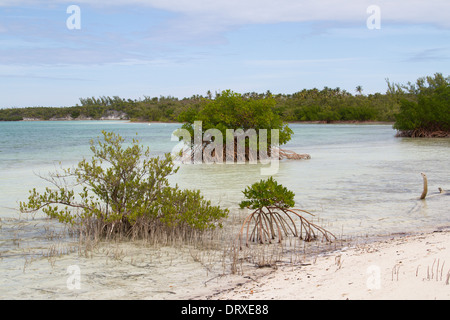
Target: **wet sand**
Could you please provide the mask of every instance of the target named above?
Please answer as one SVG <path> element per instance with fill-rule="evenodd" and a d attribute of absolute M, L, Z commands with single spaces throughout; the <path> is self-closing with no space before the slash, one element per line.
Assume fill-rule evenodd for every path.
<path fill-rule="evenodd" d="M 163 247 L 156 248 L 142 243 L 115 243 L 105 244 L 81 253 L 78 244 L 63 241 L 38 234 L 28 236 L 41 239 L 27 242 L 19 237 L 15 241 L 3 240 L 1 248 L 9 250 L 0 252 L 0 299 L 57 299 L 156 300 L 304 300 L 386 299 L 391 300 L 416 299 L 427 300 L 439 299 L 443 300 L 450 299 L 450 229 L 446 228 L 438 232 L 391 236 L 378 239 L 354 239 L 345 244 L 347 247 L 332 248 L 318 255 L 301 254 L 290 264 L 288 258 L 278 263 L 276 269 L 269 267 L 258 268 L 248 262 L 243 274 L 230 274 L 229 262 L 223 261 L 223 250 L 205 250 L 191 246 Z M 35 232 L 37 221 L 23 222 L 21 229 L 11 229 L 15 232 Z M 79 288 L 76 288 L 75 276 L 72 267 L 79 268 Z M 10 229 L 8 221 L 2 221 L 3 232 Z"/>
<path fill-rule="evenodd" d="M 376 300 L 380 299 L 389 300 L 407 300 L 411 299 L 430 300 L 438 299 L 443 300 L 450 299 L 450 230 L 397 237 L 367 244 L 362 244 L 310 259 L 294 266 L 281 266 L 276 270 L 260 277 L 244 279 L 231 276 L 224 277 L 210 284 L 209 292 L 205 291 L 203 295 L 198 295 L 193 299 L 242 300 L 301 300 L 305 299 L 326 300 Z"/>

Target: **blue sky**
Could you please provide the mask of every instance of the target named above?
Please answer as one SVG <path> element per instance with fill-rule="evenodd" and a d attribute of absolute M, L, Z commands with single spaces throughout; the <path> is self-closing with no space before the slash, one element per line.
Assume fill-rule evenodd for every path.
<path fill-rule="evenodd" d="M 94 96 L 117 96 L 134 99 L 150 96 L 171 95 L 179 98 L 229 89 L 242 93 L 251 92 L 293 93 L 306 88 L 339 87 L 353 93 L 359 84 L 366 94 L 386 91 L 386 78 L 399 83 L 413 82 L 419 77 L 441 72 L 448 77 L 450 68 L 450 0 L 419 1 L 415 0 L 318 0 L 314 1 L 292 0 L 130 0 L 90 1 L 0 0 L 0 107 L 71 106 L 79 103 L 79 99 Z M 68 29 L 65 21 L 72 16 L 66 10 L 71 4 L 80 7 L 80 29 Z M 373 4 L 380 9 L 380 29 L 368 29 L 367 22 L 374 13 L 366 11 Z"/>

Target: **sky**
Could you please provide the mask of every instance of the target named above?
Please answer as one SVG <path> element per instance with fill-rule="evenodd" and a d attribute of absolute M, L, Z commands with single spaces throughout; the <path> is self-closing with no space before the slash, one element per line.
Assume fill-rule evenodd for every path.
<path fill-rule="evenodd" d="M 64 0 L 0 0 L 0 108 L 44 106 L 59 107 L 77 105 L 80 98 L 107 96 L 118 96 L 128 99 L 167 96 L 182 98 L 230 89 L 236 92 L 267 92 L 289 94 L 306 89 L 340 88 L 354 94 L 356 86 L 362 86 L 363 94 L 386 93 L 387 87 L 386 80 L 397 83 L 415 82 L 419 77 L 435 75 L 438 71 L 448 77 L 450 68 L 450 0 L 312 0 L 125 0 L 70 1 Z"/>

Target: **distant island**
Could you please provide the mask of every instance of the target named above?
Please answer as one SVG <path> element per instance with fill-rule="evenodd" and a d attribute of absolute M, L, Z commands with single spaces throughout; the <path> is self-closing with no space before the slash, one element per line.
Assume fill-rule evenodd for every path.
<path fill-rule="evenodd" d="M 242 98 L 256 100 L 273 98 L 276 102 L 272 110 L 285 122 L 318 122 L 323 123 L 356 122 L 391 122 L 398 131 L 398 136 L 421 137 L 450 137 L 450 77 L 445 78 L 441 73 L 437 73 L 433 76 L 420 78 L 414 84 L 410 83 L 406 85 L 391 83 L 386 79 L 388 88 L 385 94 L 379 93 L 364 95 L 362 86 L 357 86 L 354 94 L 339 88 L 307 89 L 291 94 L 274 94 L 269 91 L 262 93 L 253 92 L 241 94 Z M 150 97 L 146 96 L 142 99 L 127 99 L 116 96 L 111 97 L 107 96 L 86 98 L 80 98 L 80 104 L 68 107 L 42 107 L 10 108 L 0 109 L 0 121 L 63 120 L 124 120 L 148 122 L 183 122 L 186 114 L 199 112 L 204 106 L 222 95 L 225 91 L 212 94 L 209 90 L 205 96 L 199 95 L 180 99 L 172 96 Z"/>
<path fill-rule="evenodd" d="M 181 99 L 169 96 L 153 97 L 146 96 L 142 99 L 126 99 L 116 96 L 112 97 L 106 96 L 101 97 L 81 98 L 79 105 L 68 107 L 37 107 L 0 109 L 0 120 L 7 121 L 36 120 L 99 120 L 109 118 L 139 121 L 177 122 L 181 114 L 191 109 L 198 110 L 206 100 L 214 100 L 224 92 L 217 92 L 213 95 L 209 91 L 205 96 L 199 95 Z M 387 94 L 354 95 L 339 88 L 332 89 L 326 87 L 321 90 L 315 89 L 304 90 L 291 94 L 273 94 L 269 91 L 262 93 L 251 92 L 242 94 L 245 99 L 264 99 L 272 96 L 277 102 L 273 110 L 286 122 L 297 121 L 319 121 L 323 122 L 340 121 L 395 121 L 394 115 L 399 111 L 399 106 L 391 96 Z"/>

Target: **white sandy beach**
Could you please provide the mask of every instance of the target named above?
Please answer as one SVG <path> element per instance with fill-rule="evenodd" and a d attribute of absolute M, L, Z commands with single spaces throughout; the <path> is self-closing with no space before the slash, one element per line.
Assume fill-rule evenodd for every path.
<path fill-rule="evenodd" d="M 226 277 L 219 280 L 209 288 L 211 292 L 195 299 L 230 300 L 298 300 L 308 299 L 327 300 L 376 300 L 380 299 L 391 300 L 407 300 L 411 299 L 428 300 L 438 299 L 443 300 L 450 299 L 450 230 L 425 234 L 405 236 L 357 246 L 315 258 L 298 266 L 285 266 L 261 277 L 247 277 L 245 281 L 236 282 L 236 277 Z M 217 289 L 221 287 L 230 289 L 223 290 Z"/>

